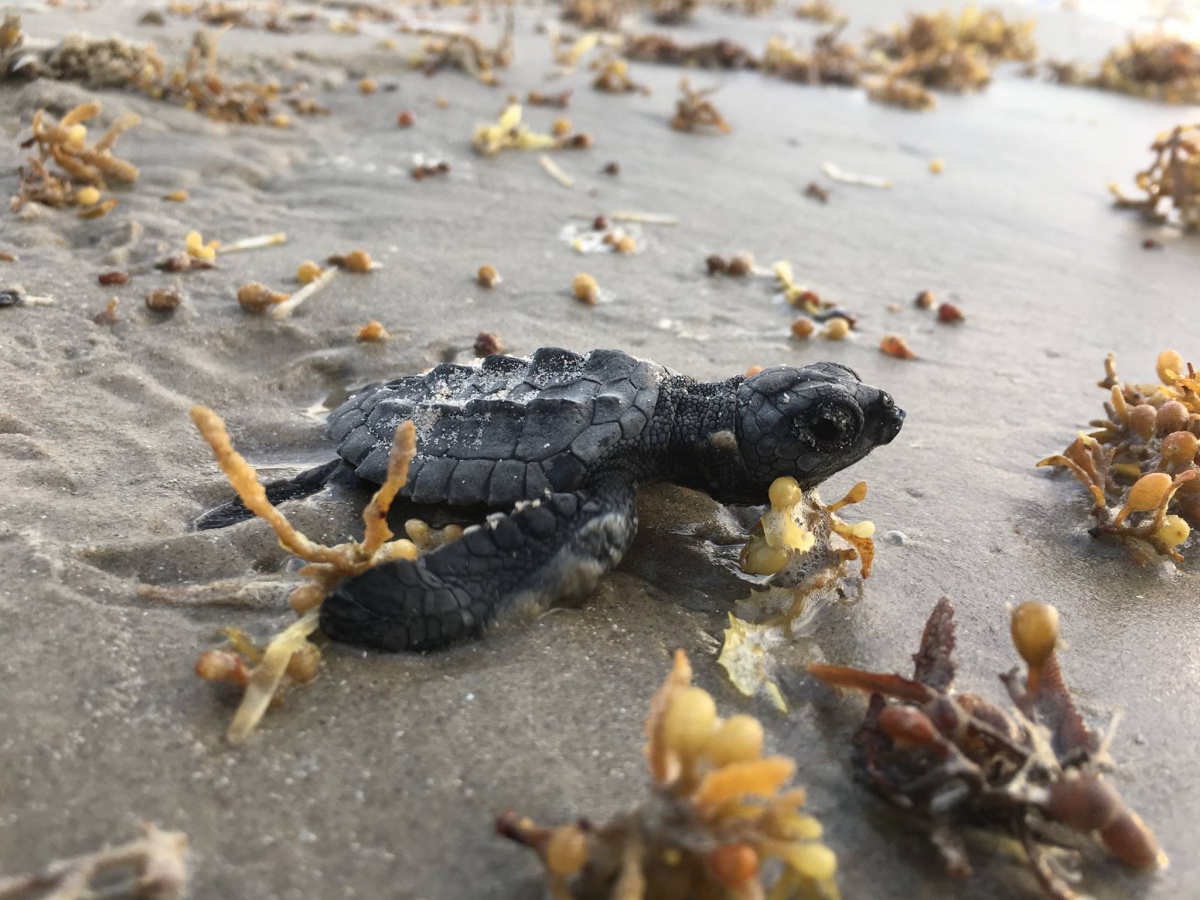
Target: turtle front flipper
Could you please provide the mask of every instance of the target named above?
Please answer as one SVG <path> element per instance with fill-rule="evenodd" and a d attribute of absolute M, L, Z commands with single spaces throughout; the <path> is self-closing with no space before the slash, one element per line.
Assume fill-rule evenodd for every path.
<path fill-rule="evenodd" d="M 636 530 L 634 486 L 616 479 L 580 491 L 550 494 L 540 499 L 518 504 L 512 513 L 492 515 L 484 524 L 470 528 L 459 538 L 414 561 L 399 560 L 373 568 L 336 586 L 321 606 L 320 628 L 334 640 L 390 651 L 418 651 L 438 649 L 454 641 L 478 633 L 503 618 L 515 615 L 531 616 L 558 602 L 581 598 L 592 591 L 600 575 L 617 565 L 632 541 Z"/>

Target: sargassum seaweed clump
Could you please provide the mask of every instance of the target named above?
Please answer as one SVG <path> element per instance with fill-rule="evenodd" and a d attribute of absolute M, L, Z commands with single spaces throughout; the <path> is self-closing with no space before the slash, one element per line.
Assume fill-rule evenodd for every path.
<path fill-rule="evenodd" d="M 1073 888 L 1084 851 L 1098 846 L 1132 868 L 1150 871 L 1168 862 L 1153 833 L 1101 774 L 1114 767 L 1106 749 L 1112 733 L 1103 739 L 1084 722 L 1064 681 L 1057 655 L 1059 636 L 1057 609 L 1044 603 L 1026 602 L 1012 610 L 1012 642 L 1028 668 L 1024 680 L 1016 667 L 1000 677 L 1014 706 L 1008 710 L 978 695 L 953 690 L 956 672 L 954 606 L 949 598 L 942 598 L 931 613 L 922 635 L 912 678 L 833 665 L 809 663 L 808 672 L 825 683 L 870 694 L 865 719 L 854 739 L 853 761 L 857 775 L 875 792 L 910 815 L 928 834 L 952 875 L 970 877 L 969 840 L 1011 853 L 1026 864 L 1047 898 L 1054 900 L 1080 900 Z"/>
<path fill-rule="evenodd" d="M 651 775 L 650 797 L 636 809 L 597 827 L 585 820 L 548 830 L 509 811 L 497 819 L 497 832 L 536 851 L 545 869 L 550 896 L 556 900 L 608 897 L 636 900 L 837 900 L 836 855 L 821 841 L 822 827 L 815 818 L 800 811 L 806 796 L 802 789 L 784 789 L 796 769 L 793 760 L 780 756 L 763 756 L 764 731 L 758 720 L 744 714 L 719 719 L 713 697 L 691 683 L 692 671 L 684 651 L 677 650 L 670 674 L 651 700 L 645 727 L 647 742 L 645 752 Z M 770 859 L 782 864 L 782 872 L 765 886 L 762 866 Z"/>
<path fill-rule="evenodd" d="M 262 649 L 237 629 L 224 629 L 232 649 L 205 651 L 196 663 L 196 673 L 205 680 L 245 686 L 245 693 L 227 732 L 227 740 L 236 744 L 247 739 L 284 686 L 310 681 L 317 673 L 320 663 L 319 647 L 309 639 L 317 631 L 319 608 L 330 589 L 341 579 L 396 559 L 415 559 L 419 551 L 417 544 L 407 538 L 395 539 L 387 523 L 388 509 L 407 479 L 409 465 L 416 451 L 415 425 L 405 421 L 395 431 L 386 480 L 363 511 L 364 537 L 331 547 L 319 544 L 297 531 L 269 501 L 253 467 L 234 449 L 222 420 L 211 410 L 199 405 L 191 409 L 192 420 L 213 451 L 219 466 L 246 507 L 271 525 L 283 547 L 308 563 L 299 573 L 310 580 L 292 591 L 287 601 L 300 618 L 272 638 Z M 409 523 L 409 533 L 418 532 L 422 523 Z"/>
<path fill-rule="evenodd" d="M 1171 223 L 1190 231 L 1200 230 L 1200 123 L 1189 126 L 1178 126 L 1171 131 L 1159 135 L 1149 149 L 1155 156 L 1150 165 L 1135 175 L 1135 184 L 1145 195 L 1141 197 L 1126 197 L 1115 183 L 1108 185 L 1118 207 L 1136 209 L 1149 221 L 1159 224 Z"/>
<path fill-rule="evenodd" d="M 1097 384 L 1111 394 L 1104 406 L 1106 417 L 1089 423 L 1098 430 L 1082 433 L 1063 452 L 1041 460 L 1037 465 L 1067 468 L 1087 489 L 1093 502 L 1090 514 L 1097 524 L 1088 529 L 1091 537 L 1117 540 L 1124 545 L 1136 562 L 1143 565 L 1159 560 L 1184 561 L 1180 550 L 1189 539 L 1192 526 L 1200 525 L 1200 394 L 1200 381 L 1192 364 L 1186 364 L 1178 351 L 1164 350 L 1156 360 L 1160 384 L 1130 384 L 1119 381 L 1113 353 L 1105 361 L 1106 377 Z"/>

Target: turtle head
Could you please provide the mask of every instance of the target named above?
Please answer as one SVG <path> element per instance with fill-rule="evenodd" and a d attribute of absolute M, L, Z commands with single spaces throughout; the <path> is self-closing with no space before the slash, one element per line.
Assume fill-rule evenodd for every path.
<path fill-rule="evenodd" d="M 830 476 L 862 459 L 875 447 L 891 442 L 900 431 L 905 415 L 886 392 L 862 383 L 854 371 L 836 363 L 822 362 L 800 368 L 785 366 L 771 367 L 746 380 L 738 387 L 736 435 L 742 460 L 753 481 L 760 485 L 763 499 L 773 479 L 783 476 L 793 476 L 804 490 L 814 487 Z"/>

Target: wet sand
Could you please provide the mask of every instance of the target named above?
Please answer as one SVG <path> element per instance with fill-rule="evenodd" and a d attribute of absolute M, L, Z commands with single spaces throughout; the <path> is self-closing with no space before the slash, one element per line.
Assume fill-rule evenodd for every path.
<path fill-rule="evenodd" d="M 1088 539 L 1079 485 L 1032 469 L 1100 411 L 1103 355 L 1115 349 L 1124 376 L 1149 380 L 1159 349 L 1200 349 L 1195 301 L 1200 247 L 1112 210 L 1103 185 L 1143 167 L 1153 135 L 1198 113 L 1001 74 L 984 94 L 941 98 L 936 112 L 920 115 L 868 103 L 860 90 L 810 88 L 747 74 L 692 74 L 696 85 L 723 84 L 714 100 L 735 129 L 728 137 L 668 130 L 679 70 L 634 65 L 652 96 L 595 93 L 585 69 L 554 83 L 538 9 L 518 11 L 515 64 L 495 90 L 450 71 L 428 79 L 405 69 L 403 52 L 373 49 L 379 36 L 228 34 L 222 44 L 232 64 L 294 65 L 333 113 L 284 130 L 223 125 L 131 93 L 100 91 L 106 122 L 131 109 L 145 120 L 117 146 L 143 173 L 113 214 L 89 223 L 50 209 L 37 219 L 0 218 L 0 246 L 17 254 L 4 279 L 55 303 L 0 310 L 0 450 L 6 475 L 0 503 L 0 872 L 14 873 L 132 835 L 141 819 L 190 833 L 194 897 L 538 897 L 534 857 L 492 835 L 492 816 L 511 806 L 544 822 L 607 817 L 643 796 L 642 715 L 675 647 L 683 646 L 722 710 L 762 716 L 771 750 L 792 754 L 839 863 L 845 897 L 1007 897 L 1027 883 L 1009 867 L 984 862 L 969 887 L 945 877 L 930 847 L 852 780 L 847 756 L 859 706 L 816 689 L 800 674 L 808 657 L 906 671 L 926 614 L 943 593 L 958 601 L 961 688 L 1001 697 L 996 675 L 1013 665 L 1004 604 L 1029 598 L 1054 602 L 1063 614 L 1066 674 L 1095 725 L 1127 711 L 1111 750 L 1120 765 L 1113 782 L 1163 840 L 1172 868 L 1142 880 L 1101 862 L 1085 884 L 1095 896 L 1184 897 L 1199 879 L 1200 618 L 1194 560 L 1172 575 L 1135 569 L 1119 550 Z M 262 522 L 197 535 L 187 524 L 228 492 L 186 410 L 201 401 L 224 415 L 238 447 L 268 474 L 328 457 L 314 405 L 336 402 L 356 385 L 470 355 L 478 331 L 498 331 L 509 349 L 617 347 L 703 378 L 723 378 L 752 366 L 837 359 L 891 392 L 909 414 L 900 438 L 829 484 L 827 498 L 863 478 L 872 488 L 861 514 L 908 537 L 904 546 L 883 542 L 861 602 L 830 609 L 788 664 L 789 717 L 735 694 L 714 663 L 727 610 L 746 593 L 703 536 L 720 528 L 719 510 L 708 500 L 670 487 L 646 492 L 637 546 L 585 606 L 433 656 L 383 656 L 332 646 L 320 678 L 270 714 L 248 746 L 231 749 L 221 739 L 233 707 L 190 669 L 224 624 L 264 637 L 293 618 L 278 597 L 257 606 L 172 605 L 138 599 L 140 582 L 167 586 L 280 574 L 288 561 Z M 576 89 L 568 117 L 597 140 L 594 149 L 555 156 L 576 186 L 554 183 L 529 153 L 480 158 L 468 146 L 474 125 L 495 118 L 509 91 Z M 742 250 L 792 262 L 802 279 L 862 316 L 857 339 L 796 343 L 767 280 L 707 279 L 704 257 Z M 219 258 L 220 269 L 180 276 L 187 300 L 169 320 L 148 314 L 141 297 L 176 278 L 150 269 L 116 290 L 96 285 L 98 271 L 149 268 L 195 229 L 221 241 L 285 230 L 287 245 Z M 297 264 L 360 246 L 384 265 L 367 276 L 343 275 L 283 324 L 247 316 L 233 300 L 237 286 L 255 279 L 287 291 Z M 99 11 L 26 14 L 26 32 L 52 38 L 76 28 L 153 40 L 177 59 L 194 25 L 170 16 L 164 29 L 136 25 L 144 4 L 106 4 Z M 579 257 L 558 236 L 565 224 L 623 208 L 678 215 L 678 227 L 644 226 L 645 253 Z M 16 147 L 37 107 L 63 110 L 97 93 L 44 80 L 0 89 L 3 142 L 13 151 L 3 186 L 15 193 Z M 1048 12 L 1038 32 L 1046 54 L 1098 56 L 1121 35 L 1115 27 Z M 707 10 L 680 35 L 729 36 L 758 49 L 772 29 L 811 35 L 804 22 L 751 20 Z M 289 510 L 312 537 L 340 538 L 354 529 L 355 509 L 320 497 Z M 893 179 L 890 192 L 837 184 L 825 206 L 802 195 L 824 162 Z M 925 288 L 961 305 L 967 322 L 944 328 L 909 304 Z M 590 309 L 570 298 L 571 278 L 590 271 L 614 299 Z M 415 182 L 407 173 L 414 152 L 450 161 L 450 176 Z M 889 360 L 876 347 L 885 331 L 904 334 L 919 360 Z M 383 346 L 357 344 L 355 329 L 375 317 L 395 336 Z M 856 23 L 898 20 L 902 4 L 866 4 Z M 122 298 L 116 326 L 91 322 L 112 295 Z M 505 278 L 490 292 L 472 281 L 485 261 Z M 547 129 L 557 111 L 526 109 L 531 124 Z M 369 73 L 385 89 L 365 97 L 354 82 Z M 158 198 L 182 186 L 192 198 L 180 206 Z M 398 110 L 415 112 L 414 128 L 396 128 Z M 1141 249 L 1144 236 L 1163 239 L 1161 253 Z"/>

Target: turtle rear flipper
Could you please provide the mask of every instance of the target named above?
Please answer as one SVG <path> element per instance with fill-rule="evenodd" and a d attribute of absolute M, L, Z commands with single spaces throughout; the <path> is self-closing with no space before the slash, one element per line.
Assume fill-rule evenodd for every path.
<path fill-rule="evenodd" d="M 399 560 L 373 568 L 338 585 L 322 602 L 320 628 L 334 640 L 390 651 L 430 651 L 479 632 L 506 616 L 536 614 L 554 603 L 587 596 L 601 575 L 618 564 L 637 532 L 634 486 L 616 481 L 570 493 L 556 493 L 519 505 L 512 513 L 492 515 L 485 524 L 468 529 L 461 537 L 414 561 Z"/>
<path fill-rule="evenodd" d="M 290 479 L 274 482 L 265 486 L 267 498 L 272 505 L 309 496 L 321 490 L 336 477 L 340 480 L 343 474 L 357 481 L 352 469 L 339 457 L 324 464 L 302 472 Z M 202 514 L 193 524 L 196 530 L 206 530 L 222 528 L 253 518 L 254 514 L 238 498 L 234 499 Z"/>

